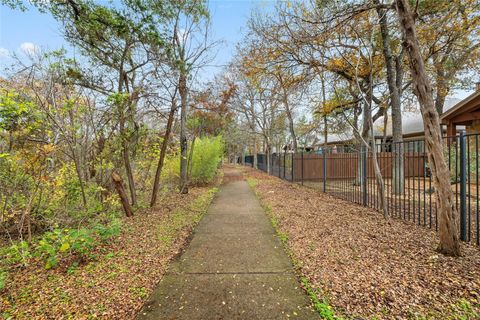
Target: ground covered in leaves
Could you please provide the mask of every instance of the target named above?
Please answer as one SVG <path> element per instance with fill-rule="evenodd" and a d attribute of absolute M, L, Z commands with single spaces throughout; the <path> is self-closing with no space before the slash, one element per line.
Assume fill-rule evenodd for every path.
<path fill-rule="evenodd" d="M 94 318 L 117 319 L 130 319 L 134 317 L 161 278 L 169 261 L 178 254 L 186 243 L 194 226 L 206 211 L 217 188 L 191 188 L 188 195 L 180 195 L 176 193 L 165 194 L 155 209 L 139 212 L 132 218 L 126 218 L 122 220 L 120 236 L 94 249 L 89 260 L 85 261 L 74 268 L 69 264 L 59 265 L 56 269 L 45 270 L 42 262 L 34 263 L 10 273 L 7 285 L 0 293 L 0 318 L 29 319 L 89 319 Z"/>
<path fill-rule="evenodd" d="M 437 237 L 433 231 L 394 219 L 384 220 L 381 214 L 370 209 L 329 196 L 319 191 L 286 182 L 247 167 L 244 173 L 255 190 L 267 212 L 272 216 L 279 232 L 283 235 L 301 274 L 307 278 L 311 286 L 325 302 L 332 306 L 337 316 L 331 318 L 376 319 L 480 319 L 480 248 L 463 245 L 463 256 L 459 258 L 446 257 L 435 251 Z"/>

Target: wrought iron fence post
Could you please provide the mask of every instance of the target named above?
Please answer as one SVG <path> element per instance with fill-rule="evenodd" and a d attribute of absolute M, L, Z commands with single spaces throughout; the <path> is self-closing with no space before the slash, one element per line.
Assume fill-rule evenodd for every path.
<path fill-rule="evenodd" d="M 304 153 L 302 149 L 301 156 L 301 183 L 303 186 L 304 182 Z"/>
<path fill-rule="evenodd" d="M 466 204 L 466 179 L 467 181 L 466 172 L 467 171 L 466 164 L 466 153 L 465 132 L 462 130 L 460 133 L 459 141 L 460 153 L 460 197 L 460 232 L 461 240 L 467 241 L 467 225 Z"/>
<path fill-rule="evenodd" d="M 367 183 L 367 147 L 363 145 L 361 149 L 362 165 L 361 181 L 363 192 L 363 205 L 366 206 L 368 205 Z"/>
<path fill-rule="evenodd" d="M 326 187 L 327 171 L 327 163 L 326 152 L 326 148 L 323 148 L 323 190 L 324 194 L 326 191 Z"/>
<path fill-rule="evenodd" d="M 278 166 L 278 178 L 281 178 L 281 155 L 276 155 Z"/>
<path fill-rule="evenodd" d="M 286 150 L 284 150 L 283 161 L 283 179 L 286 180 L 286 176 L 285 178 L 286 172 Z"/>
<path fill-rule="evenodd" d="M 296 150 L 291 154 L 291 182 L 294 182 L 294 165 Z"/>

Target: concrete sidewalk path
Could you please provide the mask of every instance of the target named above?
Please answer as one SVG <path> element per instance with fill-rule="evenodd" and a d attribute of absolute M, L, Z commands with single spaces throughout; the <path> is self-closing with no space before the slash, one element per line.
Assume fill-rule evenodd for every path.
<path fill-rule="evenodd" d="M 137 319 L 199 320 L 240 319 L 319 319 L 318 315 L 311 309 L 309 299 L 301 288 L 294 274 L 290 259 L 285 252 L 270 223 L 254 194 L 237 170 L 228 168 L 225 171 L 225 178 L 232 181 L 222 185 L 207 213 L 196 228 L 191 242 L 180 258 L 172 264 L 154 292 L 138 315 Z"/>

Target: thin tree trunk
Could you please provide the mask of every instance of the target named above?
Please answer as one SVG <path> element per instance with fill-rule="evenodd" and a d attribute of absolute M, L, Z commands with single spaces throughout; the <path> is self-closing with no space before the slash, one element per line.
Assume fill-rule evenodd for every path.
<path fill-rule="evenodd" d="M 258 169 L 258 165 L 257 150 L 257 144 L 256 137 L 254 134 L 253 147 L 253 167 L 256 169 Z"/>
<path fill-rule="evenodd" d="M 386 152 L 387 150 L 386 146 L 387 142 L 387 138 L 388 122 L 388 108 L 384 108 L 384 113 L 383 118 L 384 123 L 383 130 L 383 137 L 382 142 L 383 146 L 382 151 Z"/>
<path fill-rule="evenodd" d="M 378 197 L 380 201 L 380 207 L 382 208 L 385 220 L 389 218 L 389 213 L 385 195 L 385 187 L 384 182 L 380 168 L 378 162 L 377 153 L 374 135 L 373 125 L 373 121 L 371 116 L 369 120 L 370 124 L 371 136 L 370 140 L 371 142 L 372 157 L 374 168 L 374 172 L 378 190 Z"/>
<path fill-rule="evenodd" d="M 371 112 L 371 107 L 366 105 L 363 109 L 363 121 L 362 130 L 357 139 L 360 145 L 366 145 L 368 149 L 368 142 L 370 139 L 370 120 L 372 119 Z M 357 177 L 354 185 L 358 185 L 360 186 L 367 182 L 368 177 L 366 173 L 364 172 L 362 163 L 361 151 L 357 160 Z M 375 138 L 372 133 L 372 139 L 375 140 Z"/>
<path fill-rule="evenodd" d="M 271 158 L 271 150 L 270 145 L 267 141 L 266 148 L 266 165 L 267 173 L 270 174 L 271 174 L 271 162 L 270 164 Z"/>
<path fill-rule="evenodd" d="M 80 186 L 81 193 L 83 204 L 83 209 L 85 210 L 87 206 L 87 201 L 85 192 L 84 179 L 87 181 L 87 177 L 84 178 L 84 175 L 81 169 L 81 152 L 77 152 L 78 150 L 77 146 L 78 146 L 76 135 L 74 133 L 71 142 L 69 138 L 67 143 L 69 148 L 73 159 L 75 169 Z M 75 116 L 71 108 L 68 113 L 70 122 L 74 128 L 75 126 Z"/>
<path fill-rule="evenodd" d="M 323 144 L 324 150 L 325 153 L 328 146 L 328 127 L 327 116 L 325 115 L 323 116 L 324 128 L 323 132 L 324 138 L 324 142 Z"/>
<path fill-rule="evenodd" d="M 416 33 L 414 18 L 407 0 L 396 0 L 395 4 L 400 26 L 403 36 L 403 45 L 409 56 L 410 64 L 410 69 L 413 82 L 413 90 L 419 101 L 425 129 L 425 141 L 427 150 L 429 165 L 432 173 L 434 186 L 436 190 L 436 200 L 438 212 L 439 234 L 440 241 L 438 249 L 441 253 L 458 257 L 461 253 L 457 224 L 457 213 L 450 184 L 450 174 L 443 155 L 443 147 L 440 127 L 439 116 L 433 100 L 431 84 L 426 72 Z"/>
<path fill-rule="evenodd" d="M 20 221 L 19 230 L 19 234 L 22 239 L 23 236 L 23 232 L 25 224 L 27 228 L 27 243 L 31 243 L 32 238 L 31 225 L 31 211 L 33 202 L 37 191 L 39 187 L 39 183 L 38 181 L 34 189 L 30 195 L 29 200 L 25 209 L 22 214 Z"/>
<path fill-rule="evenodd" d="M 112 172 L 111 177 L 118 194 L 125 213 L 127 217 L 130 217 L 134 215 L 129 203 L 127 194 L 126 193 L 123 185 L 123 181 L 121 177 L 118 173 L 114 172 Z"/>
<path fill-rule="evenodd" d="M 392 171 L 393 193 L 396 194 L 402 194 L 404 189 L 404 179 L 403 175 L 404 171 L 403 150 L 402 142 L 403 140 L 400 91 L 397 85 L 397 81 L 395 63 L 391 50 L 390 43 L 390 39 L 386 10 L 378 7 L 377 12 L 379 19 L 381 33 L 383 54 L 385 60 L 386 68 L 387 81 L 390 97 L 390 102 L 392 117 L 392 138 L 395 152 L 393 162 Z M 375 4 L 379 4 L 379 0 L 375 0 Z"/>
<path fill-rule="evenodd" d="M 154 183 L 151 198 L 150 207 L 153 207 L 155 204 L 157 199 L 160 182 L 161 173 L 163 168 L 166 152 L 172 128 L 174 116 L 175 115 L 176 107 L 173 102 L 170 111 L 167 122 L 166 129 L 163 139 L 159 157 L 158 164 L 156 170 Z"/>
<path fill-rule="evenodd" d="M 129 140 L 127 137 L 127 133 L 125 129 L 125 102 L 121 101 L 117 107 L 119 108 L 119 128 L 122 144 L 122 155 L 126 173 L 129 187 L 130 194 L 133 206 L 135 206 L 137 202 L 136 199 L 136 194 L 133 173 L 130 161 L 129 146 Z M 119 72 L 118 93 L 124 93 L 124 83 L 126 76 L 125 72 L 123 70 L 123 61 Z"/>
<path fill-rule="evenodd" d="M 77 158 L 76 153 L 73 154 L 74 159 L 74 163 L 75 169 L 80 186 L 83 204 L 84 209 L 86 209 L 87 205 L 87 202 L 85 190 L 84 183 L 81 170 L 80 171 L 80 166 L 79 161 Z"/>
<path fill-rule="evenodd" d="M 435 100 L 435 107 L 439 115 L 443 114 L 443 110 L 445 102 L 446 97 L 449 91 L 445 80 L 445 72 L 440 62 L 440 65 L 435 65 L 436 71 L 436 80 L 437 84 Z"/>
<path fill-rule="evenodd" d="M 180 159 L 180 189 L 182 194 L 188 194 L 188 189 L 187 182 L 188 176 L 187 167 L 188 163 L 187 159 L 188 155 L 188 146 L 186 134 L 187 102 L 187 84 L 186 73 L 181 70 L 179 80 L 179 91 L 181 99 L 181 106 L 180 129 L 180 146 L 181 150 Z"/>
<path fill-rule="evenodd" d="M 123 143 L 123 158 L 127 177 L 128 181 L 129 189 L 132 202 L 132 205 L 135 206 L 137 202 L 136 197 L 135 183 L 134 182 L 133 173 L 130 160 L 128 143 L 129 142 L 124 140 Z"/>
<path fill-rule="evenodd" d="M 389 218 L 389 213 L 385 195 L 385 187 L 384 182 L 378 161 L 377 154 L 375 137 L 374 132 L 374 122 L 372 116 L 372 99 L 373 95 L 372 78 L 372 73 L 370 73 L 369 78 L 369 90 L 367 95 L 368 99 L 366 101 L 365 110 L 365 114 L 366 118 L 364 124 L 368 124 L 370 132 L 370 139 L 372 159 L 373 161 L 375 179 L 377 184 L 377 191 L 381 209 L 382 208 L 385 220 Z M 366 151 L 368 153 L 368 141 Z"/>
<path fill-rule="evenodd" d="M 286 111 L 286 113 L 289 123 L 289 129 L 292 141 L 292 144 L 294 152 L 298 151 L 297 150 L 297 139 L 295 131 L 293 118 L 288 101 L 286 95 L 285 95 L 284 99 L 284 103 Z"/>
<path fill-rule="evenodd" d="M 328 144 L 328 128 L 327 115 L 324 109 L 323 121 L 324 123 L 324 128 L 323 132 L 324 136 L 324 148 L 323 152 L 327 152 L 326 151 Z M 324 72 L 322 70 L 321 76 L 321 80 L 322 100 L 322 105 L 325 106 L 326 98 L 325 80 L 324 76 Z"/>

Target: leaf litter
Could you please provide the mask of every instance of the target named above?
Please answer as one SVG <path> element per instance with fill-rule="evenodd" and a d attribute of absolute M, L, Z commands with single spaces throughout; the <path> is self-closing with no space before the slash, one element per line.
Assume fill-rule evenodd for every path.
<path fill-rule="evenodd" d="M 66 272 L 69 266 L 61 265 L 51 270 L 45 270 L 41 262 L 33 262 L 24 268 L 15 270 L 9 274 L 9 280 L 5 289 L 0 292 L 0 318 L 27 319 L 90 319 L 94 318 L 109 319 L 133 319 L 164 274 L 170 260 L 179 255 L 186 244 L 193 228 L 199 217 L 208 206 L 213 190 L 206 187 L 190 188 L 188 195 L 182 195 L 172 192 L 162 198 L 154 209 L 143 210 L 131 218 L 123 218 L 121 234 L 109 243 L 95 248 L 91 253 L 92 259 L 77 266 L 73 272 Z M 192 204 L 202 197 L 205 199 L 193 209 Z"/>
<path fill-rule="evenodd" d="M 248 178 L 256 180 L 254 187 L 263 205 L 268 206 L 278 221 L 279 231 L 288 235 L 287 244 L 299 262 L 299 271 L 334 309 L 344 317 L 362 319 L 480 319 L 480 248 L 462 243 L 463 256 L 458 258 L 444 256 L 434 251 L 439 239 L 434 231 L 395 219 L 384 220 L 381 214 L 371 209 L 333 197 L 316 190 L 287 182 L 247 167 L 243 172 Z"/>

